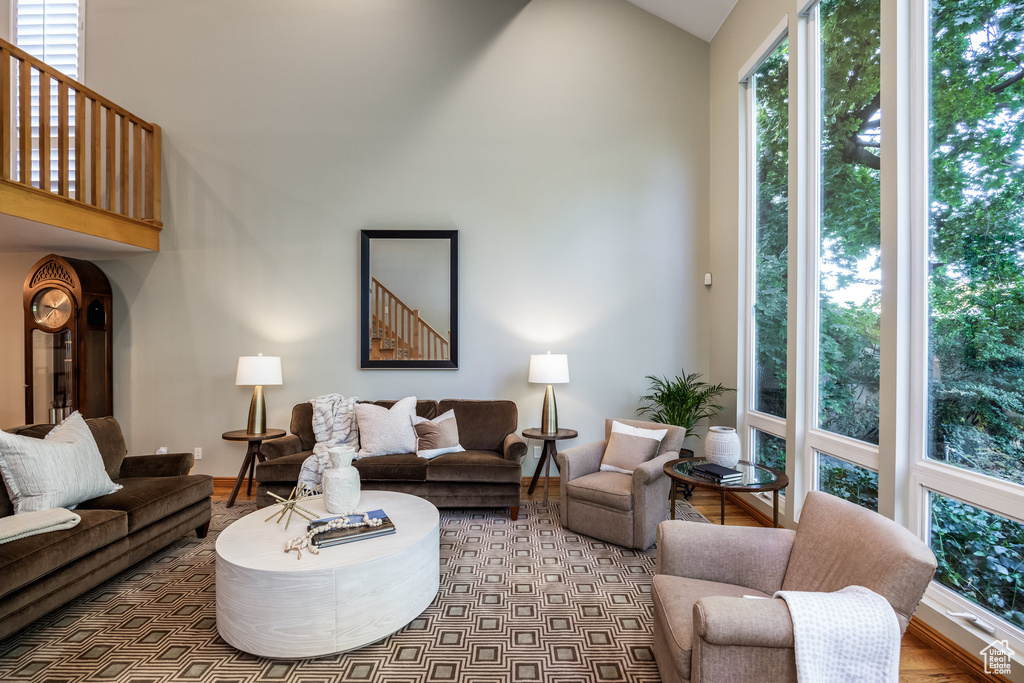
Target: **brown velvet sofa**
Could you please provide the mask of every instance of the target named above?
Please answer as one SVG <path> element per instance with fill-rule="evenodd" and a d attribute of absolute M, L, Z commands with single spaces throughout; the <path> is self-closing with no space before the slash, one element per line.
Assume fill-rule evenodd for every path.
<path fill-rule="evenodd" d="M 127 448 L 120 426 L 112 416 L 85 420 L 96 440 L 108 474 L 123 488 L 113 493 L 84 502 L 74 510 L 82 519 L 75 527 L 31 536 L 0 545 L 0 638 L 5 637 L 166 546 L 192 530 L 201 538 L 206 535 L 211 517 L 212 478 L 207 475 L 188 475 L 194 462 L 192 453 L 126 457 Z M 55 426 L 50 424 L 39 424 L 5 430 L 11 433 L 41 438 Z M 0 486 L 0 517 L 13 515 L 13 507 L 5 486 Z"/>
<path fill-rule="evenodd" d="M 450 410 L 454 410 L 463 452 L 445 454 L 429 460 L 418 457 L 413 453 L 362 458 L 353 462 L 360 475 L 362 490 L 383 490 L 405 493 L 424 498 L 436 506 L 453 508 L 508 507 L 513 520 L 517 519 L 520 500 L 522 470 L 520 462 L 527 450 L 525 442 L 516 434 L 518 415 L 516 403 L 506 400 L 474 400 L 447 399 L 440 401 L 418 400 L 416 411 L 419 416 L 432 419 Z M 258 483 L 257 506 L 263 507 L 276 502 L 270 492 L 286 498 L 296 483 L 303 461 L 311 454 L 316 441 L 312 428 L 312 404 L 306 401 L 293 407 L 289 436 L 263 442 L 260 454 L 266 459 L 255 467 L 255 478 Z M 386 400 L 373 403 L 390 408 L 396 401 Z"/>

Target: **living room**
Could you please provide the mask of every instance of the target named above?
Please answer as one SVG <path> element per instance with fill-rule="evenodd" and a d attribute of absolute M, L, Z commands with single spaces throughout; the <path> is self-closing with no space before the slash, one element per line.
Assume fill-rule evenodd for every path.
<path fill-rule="evenodd" d="M 789 0 L 725 2 L 720 26 L 700 37 L 626 0 L 346 0 L 338 3 L 91 1 L 84 4 L 80 81 L 162 129 L 163 221 L 159 252 L 134 253 L 30 243 L 0 253 L 0 428 L 24 424 L 24 281 L 33 264 L 50 252 L 91 261 L 103 270 L 112 286 L 114 410 L 131 454 L 202 451 L 193 472 L 234 479 L 244 450 L 220 435 L 243 427 L 252 388 L 234 384 L 238 358 L 260 354 L 281 358 L 283 384 L 265 387 L 268 426 L 288 429 L 293 405 L 333 392 L 365 399 L 511 399 L 518 407 L 520 429 L 539 425 L 543 386 L 527 382 L 531 353 L 567 353 L 571 382 L 557 387 L 558 423 L 579 433 L 559 449 L 601 440 L 606 417 L 634 418 L 649 376 L 699 372 L 705 380 L 733 388 L 714 424 L 749 427 L 745 298 L 749 289 L 744 127 L 739 82 L 778 41 L 780 23 L 790 35 L 791 61 L 799 59 L 805 7 Z M 459 368 L 449 371 L 360 369 L 360 230 L 459 230 Z M 882 431 L 871 462 L 879 474 L 878 509 L 916 532 L 925 533 L 915 513 L 906 435 L 897 432 L 914 405 L 893 373 L 911 354 L 883 331 L 884 360 Z M 930 627 L 974 656 L 994 638 L 946 615 L 937 602 L 918 613 Z M 1019 485 L 1000 481 L 994 511 L 1009 517 L 1021 502 Z M 766 420 L 756 427 L 799 436 L 791 448 L 810 449 L 799 425 Z M 0 0 L 0 37 L 15 43 L 12 0 Z M 903 25 L 909 0 L 883 6 L 882 25 Z M 792 462 L 793 494 L 812 489 L 810 471 Z M 882 97 L 897 97 L 900 72 L 882 70 Z M 782 524 L 795 528 L 800 503 L 783 503 Z M 770 515 L 770 501 L 750 496 L 752 509 Z M 537 466 L 532 450 L 522 464 L 525 477 Z M 807 351 L 802 345 L 788 353 L 794 367 Z M 1000 639 L 1020 626 L 1001 621 Z M 903 244 L 883 230 L 883 247 Z M 692 437 L 685 444 L 700 454 L 704 442 Z"/>

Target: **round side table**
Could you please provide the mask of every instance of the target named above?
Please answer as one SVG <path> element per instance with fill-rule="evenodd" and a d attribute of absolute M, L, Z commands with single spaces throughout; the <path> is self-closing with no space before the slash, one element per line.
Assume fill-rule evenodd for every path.
<path fill-rule="evenodd" d="M 226 505 L 227 509 L 233 506 L 247 471 L 249 476 L 247 495 L 251 495 L 254 470 L 257 459 L 261 462 L 265 459 L 260 453 L 260 447 L 263 441 L 281 437 L 285 435 L 287 431 L 280 429 L 268 429 L 263 433 L 251 433 L 245 430 L 239 430 L 229 431 L 222 434 L 222 439 L 230 441 L 244 441 L 248 443 L 246 454 L 235 484 Z"/>
<path fill-rule="evenodd" d="M 540 475 L 542 468 L 546 468 L 545 474 L 544 503 L 548 503 L 548 494 L 550 475 L 550 465 L 556 453 L 555 441 L 573 439 L 578 436 L 578 432 L 570 429 L 559 429 L 554 433 L 545 433 L 539 428 L 523 429 L 522 435 L 527 438 L 544 441 L 540 460 L 534 473 L 528 491 L 529 495 L 533 493 Z"/>

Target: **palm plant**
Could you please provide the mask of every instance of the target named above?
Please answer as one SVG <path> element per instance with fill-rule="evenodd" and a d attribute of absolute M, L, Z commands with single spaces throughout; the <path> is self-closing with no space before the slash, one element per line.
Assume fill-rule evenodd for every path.
<path fill-rule="evenodd" d="M 657 423 L 674 425 L 685 428 L 687 436 L 694 434 L 693 429 L 700 421 L 713 418 L 725 408 L 713 402 L 721 395 L 734 390 L 721 384 L 713 385 L 700 381 L 700 373 L 685 374 L 685 368 L 681 370 L 683 374 L 672 379 L 653 376 L 646 377 L 650 384 L 648 394 L 640 397 L 641 407 L 637 410 L 637 414 Z"/>

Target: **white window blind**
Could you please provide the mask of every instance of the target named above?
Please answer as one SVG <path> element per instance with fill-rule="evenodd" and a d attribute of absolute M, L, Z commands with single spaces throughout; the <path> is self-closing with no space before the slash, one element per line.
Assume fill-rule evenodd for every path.
<path fill-rule="evenodd" d="M 22 49 L 74 79 L 79 80 L 80 30 L 79 0 L 17 0 L 17 32 L 16 43 Z"/>
<path fill-rule="evenodd" d="M 82 31 L 81 14 L 81 0 L 16 0 L 16 44 L 22 49 L 73 79 L 80 80 Z M 34 74 L 31 82 L 32 150 L 32 184 L 39 188 L 39 84 L 38 75 Z M 57 110 L 58 88 L 57 83 L 51 79 L 49 96 L 51 142 L 50 147 L 50 187 L 55 190 L 57 183 Z M 69 118 L 70 134 L 73 138 L 75 110 L 75 98 L 72 94 L 69 101 Z M 73 190 L 75 182 L 75 151 L 72 147 L 69 151 L 70 181 Z"/>

